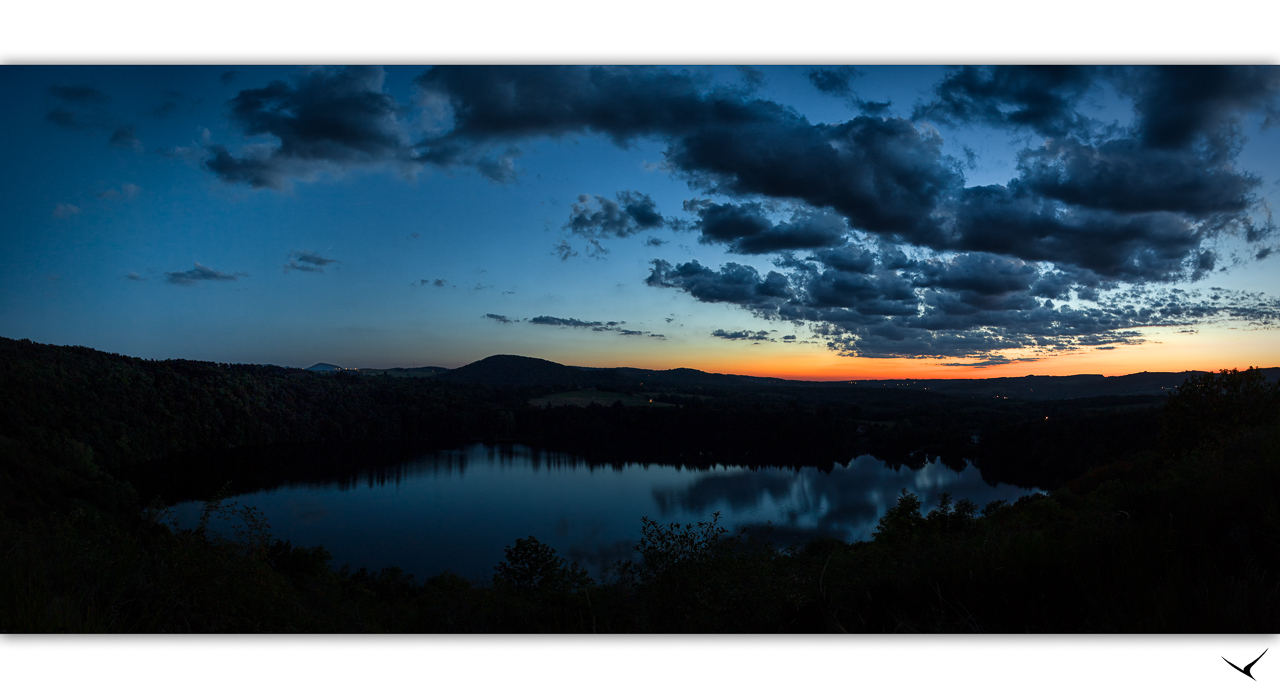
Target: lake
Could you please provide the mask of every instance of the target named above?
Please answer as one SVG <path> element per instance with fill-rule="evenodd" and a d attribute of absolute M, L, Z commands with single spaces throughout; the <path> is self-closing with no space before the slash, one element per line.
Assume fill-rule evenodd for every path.
<path fill-rule="evenodd" d="M 396 565 L 420 581 L 446 570 L 487 582 L 506 547 L 531 534 L 598 576 L 604 566 L 632 555 L 643 516 L 665 523 L 706 522 L 718 511 L 726 528 L 772 526 L 772 539 L 781 544 L 802 542 L 821 534 L 849 541 L 870 538 L 879 520 L 905 487 L 932 507 L 943 492 L 974 501 L 979 507 L 993 500 L 1014 500 L 1035 490 L 985 483 L 974 466 L 957 472 L 935 460 L 916 470 L 888 467 L 873 457 L 861 456 L 828 469 L 720 465 L 703 469 L 657 464 L 590 465 L 571 455 L 516 446 L 475 444 L 464 448 L 392 457 L 370 464 L 357 453 L 327 454 L 321 476 L 281 479 L 279 483 L 226 499 L 262 510 L 272 527 L 272 535 L 302 547 L 323 544 L 333 555 L 333 564 L 375 570 Z M 182 526 L 194 524 L 202 502 L 189 500 L 172 508 Z M 218 456 L 224 460 L 298 459 L 290 456 L 265 457 L 259 452 L 232 450 Z"/>

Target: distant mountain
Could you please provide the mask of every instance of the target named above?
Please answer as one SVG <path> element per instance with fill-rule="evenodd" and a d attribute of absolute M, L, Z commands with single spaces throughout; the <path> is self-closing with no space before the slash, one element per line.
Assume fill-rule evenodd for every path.
<path fill-rule="evenodd" d="M 495 355 L 435 376 L 438 380 L 456 383 L 466 383 L 496 386 L 562 386 L 589 387 L 602 383 L 629 381 L 615 370 L 586 371 L 546 360 L 512 355 Z"/>
<path fill-rule="evenodd" d="M 1163 395 L 1203 371 L 1149 372 L 1110 377 L 1098 374 L 1010 377 L 982 379 L 924 379 L 866 380 L 822 382 L 710 373 L 692 369 L 650 370 L 626 367 L 610 368 L 572 367 L 541 359 L 510 355 L 495 355 L 454 370 L 437 372 L 434 377 L 443 381 L 499 386 L 571 386 L 582 388 L 605 386 L 610 390 L 696 392 L 700 389 L 750 388 L 755 387 L 825 388 L 832 389 L 857 387 L 917 390 L 957 396 L 1003 398 L 1026 400 L 1057 400 L 1111 396 Z M 1261 370 L 1268 380 L 1280 381 L 1280 368 L 1266 368 Z"/>
<path fill-rule="evenodd" d="M 342 370 L 342 367 L 325 363 L 317 363 L 307 368 L 308 371 L 338 371 Z"/>
<path fill-rule="evenodd" d="M 668 386 L 674 388 L 744 386 L 814 385 L 820 382 L 801 381 L 764 377 L 711 373 L 688 368 L 680 368 L 668 370 L 650 370 L 631 368 L 619 368 L 615 370 L 623 375 L 656 387 Z"/>

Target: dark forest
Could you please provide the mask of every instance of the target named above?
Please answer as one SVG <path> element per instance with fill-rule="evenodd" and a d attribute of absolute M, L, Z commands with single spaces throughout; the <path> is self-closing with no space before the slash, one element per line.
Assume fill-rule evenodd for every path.
<path fill-rule="evenodd" d="M 800 383 L 678 371 L 583 370 L 521 357 L 493 357 L 454 371 L 313 371 L 267 366 L 143 360 L 86 349 L 0 339 L 0 632 L 438 632 L 635 633 L 658 632 L 995 632 L 1251 633 L 1275 631 L 1280 617 L 1280 392 L 1271 369 L 1122 377 L 1036 377 L 969 381 Z M 595 464 L 640 461 L 696 467 L 718 463 L 830 467 L 864 453 L 908 469 L 935 457 L 953 468 L 975 465 L 987 481 L 1038 487 L 1048 493 L 976 508 L 970 501 L 924 503 L 905 490 L 867 542 L 819 538 L 784 549 L 754 530 L 730 531 L 716 522 L 636 522 L 639 556 L 594 579 L 532 536 L 512 541 L 489 581 L 479 584 L 448 572 L 419 582 L 399 569 L 335 569 L 324 547 L 300 547 L 272 538 L 261 514 L 235 503 L 235 496 L 295 474 L 211 471 L 198 455 L 245 446 L 327 445 L 333 450 L 445 447 L 468 442 L 517 443 L 571 452 Z M 208 501 L 201 523 L 185 529 L 165 520 L 166 505 L 192 498 Z M 546 397 L 586 391 L 620 397 L 609 404 L 557 404 Z M 227 535 L 208 526 L 215 518 L 236 524 Z"/>

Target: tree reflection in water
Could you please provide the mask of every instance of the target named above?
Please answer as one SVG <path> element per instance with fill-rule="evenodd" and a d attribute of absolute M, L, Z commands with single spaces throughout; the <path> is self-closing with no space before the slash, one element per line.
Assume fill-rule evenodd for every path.
<path fill-rule="evenodd" d="M 488 579 L 506 547 L 518 538 L 535 536 L 597 576 L 611 563 L 632 557 L 642 516 L 662 522 L 700 522 L 719 511 L 727 528 L 772 526 L 770 539 L 783 546 L 823 535 L 849 540 L 868 538 L 878 521 L 904 486 L 930 506 L 943 491 L 981 506 L 996 499 L 1012 500 L 1031 491 L 1007 485 L 988 486 L 975 467 L 953 470 L 934 460 L 917 469 L 887 467 L 875 457 L 861 456 L 842 466 L 792 468 L 587 462 L 572 455 L 512 445 L 479 445 L 415 454 L 340 452 L 298 448 L 223 453 L 221 471 L 245 474 L 232 488 L 239 503 L 258 508 L 269 519 L 274 535 L 301 546 L 323 545 L 334 554 L 333 564 L 376 569 L 396 565 L 421 580 L 448 569 L 469 578 Z M 179 517 L 199 511 L 198 499 L 178 506 Z M 190 493 L 200 485 L 192 482 L 180 490 Z"/>

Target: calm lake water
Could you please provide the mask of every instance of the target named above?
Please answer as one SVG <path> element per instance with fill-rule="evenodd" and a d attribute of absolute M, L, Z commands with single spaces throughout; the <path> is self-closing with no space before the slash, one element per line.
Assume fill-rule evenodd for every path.
<path fill-rule="evenodd" d="M 868 455 L 830 469 L 721 466 L 703 470 L 667 465 L 634 463 L 615 466 L 591 466 L 573 456 L 509 445 L 472 447 L 422 454 L 390 466 L 362 467 L 358 457 L 351 457 L 347 473 L 327 475 L 324 481 L 286 483 L 226 499 L 262 510 L 272 527 L 272 535 L 302 546 L 324 545 L 333 555 L 333 564 L 375 570 L 395 565 L 421 580 L 446 570 L 474 579 L 488 580 L 505 549 L 518 538 L 532 535 L 598 576 L 603 566 L 632 555 L 643 515 L 660 522 L 705 522 L 717 511 L 725 527 L 773 525 L 773 539 L 785 545 L 825 534 L 849 541 L 870 537 L 878 521 L 905 487 L 931 507 L 943 491 L 982 505 L 997 499 L 1014 500 L 1033 491 L 1008 485 L 987 485 L 973 466 L 956 473 L 936 460 L 917 470 L 890 468 Z M 188 501 L 173 507 L 181 525 L 194 524 L 202 502 Z"/>

